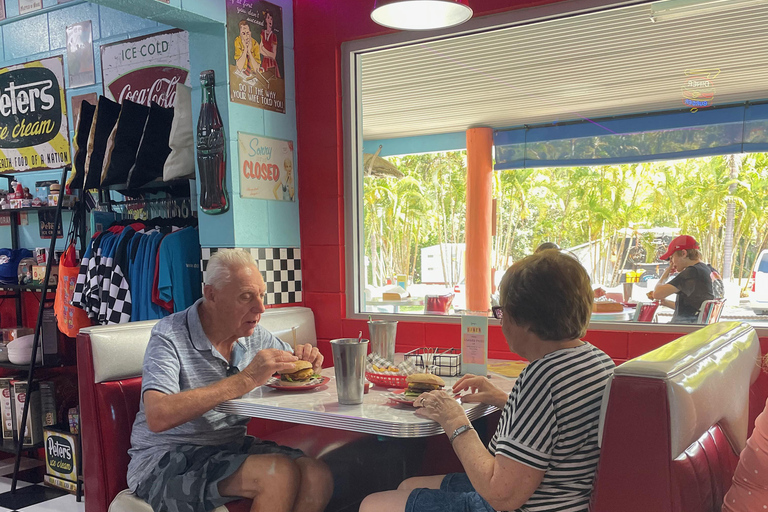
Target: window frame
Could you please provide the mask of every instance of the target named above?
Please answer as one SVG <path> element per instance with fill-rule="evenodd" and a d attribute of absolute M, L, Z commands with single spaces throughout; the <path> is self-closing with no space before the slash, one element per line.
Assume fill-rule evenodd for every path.
<path fill-rule="evenodd" d="M 344 190 L 345 280 L 346 310 L 345 318 L 352 319 L 378 318 L 410 322 L 448 323 L 453 324 L 460 323 L 461 315 L 429 316 L 420 317 L 412 314 L 366 312 L 362 285 L 364 264 L 363 179 L 362 167 L 363 153 L 361 79 L 361 57 L 367 53 L 396 48 L 402 46 L 463 36 L 475 33 L 542 22 L 562 18 L 642 4 L 650 4 L 651 0 L 568 0 L 536 7 L 515 10 L 474 18 L 459 27 L 427 32 L 399 32 L 341 43 L 342 131 Z M 590 323 L 589 329 L 607 331 L 673 332 L 688 333 L 701 328 L 696 324 L 662 324 L 627 322 L 610 322 L 596 321 Z M 768 336 L 768 327 L 753 326 L 760 336 Z M 500 321 L 489 316 L 489 325 L 499 325 Z"/>

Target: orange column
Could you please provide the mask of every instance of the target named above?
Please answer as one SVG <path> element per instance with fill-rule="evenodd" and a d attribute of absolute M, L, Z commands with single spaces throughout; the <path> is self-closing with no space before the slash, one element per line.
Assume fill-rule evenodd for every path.
<path fill-rule="evenodd" d="M 467 146 L 466 251 L 465 259 L 466 273 L 466 306 L 468 310 L 485 311 L 490 308 L 491 283 L 492 203 L 492 160 L 493 130 L 489 128 L 471 128 L 466 131 Z"/>

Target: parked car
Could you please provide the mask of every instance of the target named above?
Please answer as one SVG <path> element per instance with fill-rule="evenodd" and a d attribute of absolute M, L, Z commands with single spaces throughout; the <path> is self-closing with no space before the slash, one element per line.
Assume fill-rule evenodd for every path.
<path fill-rule="evenodd" d="M 752 274 L 752 286 L 750 296 L 750 307 L 757 315 L 768 315 L 768 250 L 763 250 L 756 260 Z"/>

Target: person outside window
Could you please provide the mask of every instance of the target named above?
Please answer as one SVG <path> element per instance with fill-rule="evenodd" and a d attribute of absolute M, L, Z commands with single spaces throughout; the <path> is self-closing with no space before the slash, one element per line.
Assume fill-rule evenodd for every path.
<path fill-rule="evenodd" d="M 218 412 L 213 409 L 225 401 L 239 397 L 267 382 L 275 372 L 293 369 L 296 360 L 307 360 L 319 372 L 324 358 L 311 344 L 298 345 L 293 354 L 287 345 L 258 324 L 264 309 L 266 284 L 248 251 L 225 249 L 215 253 L 210 260 L 202 298 L 185 310 L 162 319 L 153 328 L 144 358 L 140 407 L 133 426 L 127 479 L 129 487 L 156 511 L 205 512 L 241 497 L 253 499 L 252 510 L 321 512 L 330 500 L 333 485 L 330 471 L 324 463 L 306 456 L 299 450 L 246 436 L 247 417 Z"/>
<path fill-rule="evenodd" d="M 675 310 L 671 323 L 697 323 L 700 307 L 704 301 L 723 297 L 723 284 L 719 274 L 712 266 L 701 261 L 701 255 L 697 241 L 690 235 L 681 235 L 672 240 L 665 254 L 661 256 L 661 260 L 669 260 L 670 264 L 665 270 L 658 283 L 649 297 L 656 300 L 660 300 L 662 305 Z M 675 302 L 665 298 L 673 294 L 678 294 Z M 674 272 L 679 272 L 668 283 L 667 281 Z"/>
<path fill-rule="evenodd" d="M 234 57 L 238 70 L 247 76 L 251 75 L 259 68 L 261 59 L 259 51 L 259 46 L 253 38 L 249 24 L 246 20 L 241 20 L 239 24 L 239 29 L 240 35 L 234 40 Z"/>
<path fill-rule="evenodd" d="M 437 421 L 448 435 L 465 473 L 410 478 L 401 483 L 397 490 L 371 494 L 361 503 L 360 512 L 483 512 L 525 510 L 560 510 L 572 512 L 587 512 L 599 457 L 598 428 L 602 395 L 614 369 L 614 362 L 599 349 L 582 341 L 592 312 L 593 294 L 588 274 L 576 259 L 559 251 L 547 250 L 520 260 L 506 271 L 500 287 L 501 306 L 494 307 L 494 314 L 501 319 L 501 329 L 511 351 L 531 361 L 518 378 L 509 396 L 484 376 L 464 375 L 453 387 L 453 392 L 470 391 L 461 398 L 463 402 L 491 404 L 503 410 L 496 432 L 487 448 L 473 429 L 462 407 L 451 394 L 441 391 L 425 392 L 415 400 L 416 414 Z"/>

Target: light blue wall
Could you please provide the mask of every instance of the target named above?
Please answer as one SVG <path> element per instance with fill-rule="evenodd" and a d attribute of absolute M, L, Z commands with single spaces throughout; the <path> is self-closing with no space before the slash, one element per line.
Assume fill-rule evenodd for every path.
<path fill-rule="evenodd" d="M 71 110 L 71 97 L 91 92 L 102 93 L 100 54 L 100 45 L 173 28 L 134 16 L 110 8 L 76 0 L 68 4 L 58 5 L 56 0 L 44 0 L 44 9 L 15 20 L 18 13 L 18 2 L 14 0 L 5 0 L 6 19 L 0 22 L 0 40 L 2 44 L 1 67 L 54 56 L 65 56 L 65 26 L 82 21 L 91 20 L 94 43 L 95 76 L 97 83 L 92 86 L 66 89 L 68 123 L 70 134 L 70 140 L 74 140 L 74 123 Z M 28 215 L 28 225 L 19 227 L 19 245 L 26 248 L 49 247 L 49 241 L 40 239 L 37 214 L 31 211 Z M 16 178 L 33 192 L 37 181 L 61 178 L 61 170 L 35 171 L 19 174 Z M 11 247 L 10 228 L 0 226 L 0 247 Z M 63 229 L 66 234 L 72 214 L 65 211 Z M 64 249 L 62 240 L 57 242 L 57 249 Z M 0 186 L 4 187 L 8 184 L 5 179 L 0 179 Z M 67 76 L 65 58 L 65 77 Z"/>
<path fill-rule="evenodd" d="M 227 48 L 224 0 L 170 0 L 170 6 L 154 0 L 96 0 L 92 3 L 75 0 L 67 4 L 58 5 L 56 0 L 44 0 L 44 9 L 16 20 L 18 5 L 17 0 L 5 0 L 7 19 L 0 22 L 0 40 L 3 50 L 1 67 L 57 55 L 65 55 L 65 26 L 91 19 L 93 31 L 96 85 L 67 90 L 67 107 L 69 120 L 70 138 L 74 139 L 74 129 L 70 105 L 72 96 L 91 92 L 102 93 L 100 51 L 101 45 L 178 27 L 190 32 L 190 78 L 193 89 L 193 122 L 196 127 L 201 98 L 199 75 L 202 70 L 215 69 L 217 79 L 216 95 L 229 142 L 227 187 L 230 193 L 231 209 L 226 214 L 213 216 L 199 212 L 201 246 L 208 247 L 296 247 L 300 245 L 297 203 L 239 198 L 237 131 L 296 141 L 296 130 L 293 43 L 293 8 L 291 0 L 271 0 L 283 10 L 283 35 L 286 93 L 286 114 L 280 114 L 228 102 Z M 20 241 L 33 243 L 37 234 L 35 214 L 30 216 L 30 226 L 21 228 Z M 34 181 L 48 178 L 51 173 L 30 172 L 21 179 L 34 187 Z M 10 245 L 10 237 L 0 228 L 0 245 Z M 302 170 L 296 169 L 298 177 Z"/>

